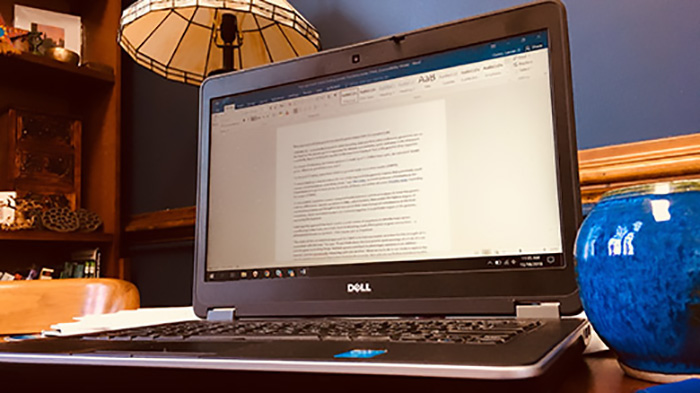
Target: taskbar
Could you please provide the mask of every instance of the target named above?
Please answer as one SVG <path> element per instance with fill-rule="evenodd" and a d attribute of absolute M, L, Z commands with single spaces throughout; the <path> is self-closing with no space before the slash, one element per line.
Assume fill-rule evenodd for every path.
<path fill-rule="evenodd" d="M 405 262 L 368 262 L 344 265 L 318 265 L 302 267 L 298 266 L 261 268 L 257 269 L 238 269 L 214 271 L 208 271 L 206 275 L 206 281 L 229 281 L 248 280 L 289 279 L 313 277 L 351 276 L 386 274 L 437 273 L 453 273 L 475 271 L 524 270 L 550 268 L 561 268 L 565 266 L 563 255 L 559 253 L 547 253 L 545 254 L 513 255 L 501 255 L 466 258 L 417 261 Z"/>

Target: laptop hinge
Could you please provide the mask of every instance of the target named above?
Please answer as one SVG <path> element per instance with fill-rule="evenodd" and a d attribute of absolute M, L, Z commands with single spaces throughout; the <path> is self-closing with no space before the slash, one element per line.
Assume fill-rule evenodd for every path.
<path fill-rule="evenodd" d="M 214 309 L 208 310 L 207 315 L 207 320 L 212 321 L 233 322 L 235 317 L 235 308 L 221 308 L 219 309 Z"/>
<path fill-rule="evenodd" d="M 540 303 L 516 304 L 516 318 L 543 319 L 560 319 L 560 302 L 543 302 Z"/>

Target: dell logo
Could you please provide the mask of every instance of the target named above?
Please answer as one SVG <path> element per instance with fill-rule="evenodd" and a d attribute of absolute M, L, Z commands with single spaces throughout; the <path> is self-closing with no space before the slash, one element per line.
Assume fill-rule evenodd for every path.
<path fill-rule="evenodd" d="M 372 292 L 372 290 L 369 283 L 365 282 L 366 283 L 348 283 L 347 286 L 347 292 L 350 293 L 357 293 L 361 292 L 366 293 Z"/>

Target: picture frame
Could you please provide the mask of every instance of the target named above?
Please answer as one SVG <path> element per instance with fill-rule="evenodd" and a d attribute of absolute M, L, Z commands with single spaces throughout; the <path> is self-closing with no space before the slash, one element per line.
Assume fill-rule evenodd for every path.
<path fill-rule="evenodd" d="M 80 16 L 73 15 L 40 9 L 16 4 L 14 7 L 14 27 L 27 30 L 32 31 L 34 25 L 36 30 L 45 34 L 45 41 L 50 40 L 45 47 L 60 46 L 72 51 L 80 55 L 82 54 L 82 26 Z"/>
<path fill-rule="evenodd" d="M 15 200 L 17 196 L 16 192 L 12 191 L 0 191 L 0 228 L 12 225 L 15 219 L 15 207 L 16 205 Z"/>

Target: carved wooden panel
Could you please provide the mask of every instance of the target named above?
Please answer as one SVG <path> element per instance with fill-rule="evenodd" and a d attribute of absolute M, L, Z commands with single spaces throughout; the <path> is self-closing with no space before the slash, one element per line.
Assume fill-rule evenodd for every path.
<path fill-rule="evenodd" d="M 81 165 L 81 122 L 71 118 L 15 109 L 10 109 L 0 117 L 0 189 L 4 190 L 17 191 L 18 197 L 34 196 L 38 199 L 49 199 L 55 202 L 60 201 L 75 210 L 80 203 Z"/>

